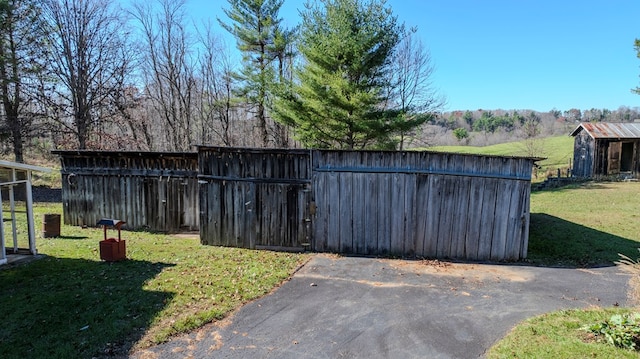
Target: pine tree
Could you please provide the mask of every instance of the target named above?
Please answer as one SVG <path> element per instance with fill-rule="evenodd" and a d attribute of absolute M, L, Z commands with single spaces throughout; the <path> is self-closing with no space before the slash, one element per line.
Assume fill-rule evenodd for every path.
<path fill-rule="evenodd" d="M 389 89 L 391 85 L 390 64 L 394 50 L 400 41 L 405 28 L 398 23 L 390 8 L 385 7 L 385 1 L 347 0 L 321 0 L 320 3 L 308 3 L 302 17 L 299 51 L 304 59 L 302 67 L 296 71 L 297 79 L 289 92 L 283 92 L 275 104 L 275 119 L 295 128 L 295 136 L 307 146 L 319 148 L 339 148 L 350 149 L 373 148 L 394 148 L 396 143 L 393 136 L 399 129 L 400 123 L 397 119 L 401 111 L 392 106 Z"/>
<path fill-rule="evenodd" d="M 245 99 L 255 113 L 261 133 L 263 145 L 267 145 L 269 141 L 269 134 L 267 126 L 267 112 L 269 96 L 273 89 L 273 84 L 278 83 L 277 79 L 282 73 L 283 60 L 286 54 L 287 43 L 292 37 L 291 33 L 281 27 L 281 20 L 278 14 L 284 0 L 228 0 L 230 8 L 223 10 L 232 22 L 226 23 L 218 19 L 218 23 L 236 38 L 237 48 L 242 53 L 243 65 L 240 71 L 235 75 L 240 85 L 237 95 Z"/>

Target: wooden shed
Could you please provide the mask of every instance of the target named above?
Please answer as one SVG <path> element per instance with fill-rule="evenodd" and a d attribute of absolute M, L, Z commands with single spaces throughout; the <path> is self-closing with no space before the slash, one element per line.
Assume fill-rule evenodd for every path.
<path fill-rule="evenodd" d="M 173 233 L 185 230 L 197 230 L 199 226 L 199 208 L 197 176 L 198 171 L 197 152 L 132 152 L 110 151 L 53 151 L 61 160 L 63 214 L 65 224 L 80 226 L 94 226 L 102 218 L 114 218 L 127 222 L 127 228 Z"/>
<path fill-rule="evenodd" d="M 574 138 L 574 154 L 572 176 L 580 178 L 595 178 L 605 176 L 615 176 L 638 177 L 640 170 L 639 152 L 640 148 L 640 123 L 581 123 L 571 134 Z"/>
<path fill-rule="evenodd" d="M 530 184 L 532 166 L 536 159 L 427 152 L 412 152 L 249 149 L 200 146 L 199 150 L 201 225 L 200 229 L 201 241 L 205 244 L 253 248 L 296 249 L 309 248 L 315 251 L 362 255 L 389 255 L 411 257 L 456 258 L 472 260 L 518 260 L 526 257 L 528 241 Z"/>

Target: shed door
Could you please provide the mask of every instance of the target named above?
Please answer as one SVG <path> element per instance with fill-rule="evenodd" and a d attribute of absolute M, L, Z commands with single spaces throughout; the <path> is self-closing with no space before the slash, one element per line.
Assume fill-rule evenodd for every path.
<path fill-rule="evenodd" d="M 610 142 L 608 148 L 608 169 L 607 174 L 611 175 L 620 173 L 620 162 L 621 146 L 621 142 Z"/>

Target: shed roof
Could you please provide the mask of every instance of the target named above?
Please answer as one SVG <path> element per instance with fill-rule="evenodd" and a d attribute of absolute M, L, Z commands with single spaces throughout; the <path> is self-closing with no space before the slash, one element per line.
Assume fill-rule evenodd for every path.
<path fill-rule="evenodd" d="M 580 131 L 585 130 L 594 139 L 632 139 L 640 138 L 640 123 L 610 123 L 601 122 L 597 123 L 580 123 L 576 129 L 569 135 L 576 136 Z"/>

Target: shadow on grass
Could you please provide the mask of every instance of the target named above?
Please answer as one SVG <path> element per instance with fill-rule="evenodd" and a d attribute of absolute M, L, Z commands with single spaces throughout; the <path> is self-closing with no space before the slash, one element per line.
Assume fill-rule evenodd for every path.
<path fill-rule="evenodd" d="M 53 238 L 56 239 L 62 239 L 77 240 L 81 240 L 89 238 L 88 236 L 73 236 L 61 235 Z"/>
<path fill-rule="evenodd" d="M 530 227 L 528 253 L 528 260 L 534 264 L 541 265 L 569 267 L 590 267 L 613 266 L 620 258 L 619 253 L 635 258 L 638 254 L 639 243 L 635 241 L 573 223 L 557 217 L 542 213 L 530 213 Z"/>
<path fill-rule="evenodd" d="M 130 260 L 114 263 L 77 259 L 47 257 L 37 261 L 0 272 L 0 305 L 3 323 L 0 327 L 0 358 L 88 358 L 123 354 L 141 337 L 151 321 L 172 297 L 171 293 L 152 291 L 142 289 L 146 281 L 153 278 L 170 264 Z"/>

